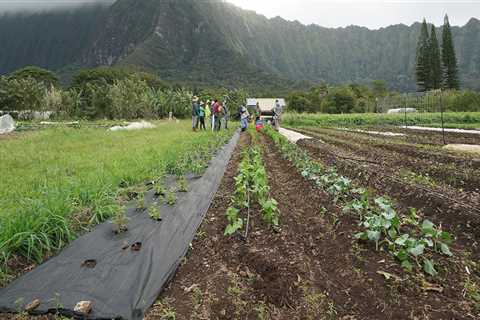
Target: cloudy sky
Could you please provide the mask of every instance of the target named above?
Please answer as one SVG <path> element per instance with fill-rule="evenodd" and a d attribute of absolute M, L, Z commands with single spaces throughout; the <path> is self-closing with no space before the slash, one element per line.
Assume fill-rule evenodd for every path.
<path fill-rule="evenodd" d="M 394 24 L 403 23 L 409 25 L 416 21 L 420 21 L 425 17 L 429 21 L 438 25 L 442 24 L 445 13 L 449 14 L 451 24 L 456 25 L 464 25 L 473 16 L 480 19 L 480 0 L 342 0 L 226 0 L 243 8 L 254 10 L 269 17 L 280 16 L 289 20 L 298 20 L 305 24 L 315 23 L 327 27 L 342 27 L 350 25 L 359 25 L 374 29 Z M 97 2 L 110 3 L 115 0 L 0 0 L 0 11 L 6 11 L 45 8 L 63 8 L 81 3 L 93 3 Z M 199 1 L 210 1 L 208 0 L 195 0 Z"/>
<path fill-rule="evenodd" d="M 269 17 L 280 16 L 289 20 L 298 20 L 305 24 L 315 23 L 327 27 L 341 27 L 351 25 L 359 25 L 374 29 L 394 24 L 403 23 L 409 25 L 416 21 L 420 21 L 425 17 L 428 21 L 439 25 L 443 23 L 443 17 L 447 12 L 450 17 L 450 22 L 454 25 L 464 25 L 473 15 L 480 19 L 480 0 L 451 0 L 447 1 L 435 0 L 389 0 L 300 0 L 226 0 L 243 8 L 254 10 Z"/>

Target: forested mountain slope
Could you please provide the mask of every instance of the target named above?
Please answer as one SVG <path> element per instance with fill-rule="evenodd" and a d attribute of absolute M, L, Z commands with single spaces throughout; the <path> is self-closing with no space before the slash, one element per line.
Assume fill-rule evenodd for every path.
<path fill-rule="evenodd" d="M 345 28 L 330 29 L 314 25 L 307 26 L 278 18 L 268 19 L 251 11 L 246 11 L 219 0 L 200 1 L 194 0 L 117 0 L 112 6 L 81 9 L 69 13 L 54 12 L 24 16 L 5 16 L 0 19 L 0 72 L 5 73 L 27 64 L 34 64 L 52 69 L 65 71 L 72 67 L 89 67 L 99 65 L 130 65 L 157 72 L 163 79 L 193 84 L 214 84 L 263 86 L 302 86 L 299 81 L 340 83 L 347 82 L 368 82 L 375 79 L 385 79 L 390 87 L 402 90 L 415 90 L 414 63 L 419 24 L 410 26 L 396 25 L 376 30 L 353 26 Z M 453 28 L 463 86 L 480 89 L 480 21 L 472 19 L 466 26 Z"/>

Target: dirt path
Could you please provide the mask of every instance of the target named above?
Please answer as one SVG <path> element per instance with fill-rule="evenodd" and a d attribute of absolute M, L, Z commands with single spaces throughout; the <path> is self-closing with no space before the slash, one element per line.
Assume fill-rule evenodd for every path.
<path fill-rule="evenodd" d="M 273 196 L 278 202 L 281 213 L 281 229 L 277 234 L 262 222 L 257 208 L 253 207 L 252 230 L 246 242 L 238 237 L 224 237 L 223 233 L 226 223 L 225 213 L 234 190 L 234 182 L 240 157 L 240 148 L 248 147 L 250 140 L 244 133 L 234 156 L 228 167 L 218 193 L 193 244 L 193 250 L 157 303 L 148 314 L 147 319 L 166 319 L 167 312 L 174 312 L 177 319 L 407 319 L 470 319 L 461 295 L 461 270 L 453 266 L 454 275 L 442 280 L 443 293 L 427 292 L 421 289 L 418 283 L 424 276 L 407 276 L 386 253 L 376 251 L 367 245 L 359 244 L 352 237 L 358 227 L 354 217 L 343 214 L 340 208 L 336 207 L 326 194 L 315 188 L 299 174 L 291 164 L 282 158 L 270 140 L 262 136 L 259 141 L 265 146 L 264 159 Z M 398 278 L 387 280 L 376 271 L 398 274 Z"/>

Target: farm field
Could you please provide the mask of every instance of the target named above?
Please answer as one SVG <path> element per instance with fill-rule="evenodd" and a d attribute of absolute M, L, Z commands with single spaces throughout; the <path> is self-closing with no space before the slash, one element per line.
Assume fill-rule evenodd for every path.
<path fill-rule="evenodd" d="M 145 183 L 168 173 L 175 174 L 202 169 L 206 163 L 208 154 L 227 140 L 231 132 L 214 135 L 210 133 L 192 133 L 188 121 L 178 123 L 159 121 L 156 128 L 136 131 L 108 132 L 105 127 L 87 126 L 76 128 L 58 127 L 13 134 L 0 139 L 0 173 L 0 283 L 4 284 L 16 274 L 22 273 L 55 253 L 80 234 L 86 232 L 93 226 L 104 221 L 121 210 L 126 194 L 132 191 L 143 191 Z"/>
<path fill-rule="evenodd" d="M 389 137 L 317 127 L 299 127 L 293 129 L 310 137 L 293 144 L 268 126 L 261 134 L 251 130 L 242 134 L 208 212 L 176 274 L 147 313 L 144 319 L 471 319 L 480 317 L 479 214 L 479 181 L 480 159 L 473 156 L 444 152 L 434 133 L 428 133 L 429 143 L 416 143 L 419 138 Z M 156 129 L 107 134 L 104 129 L 74 129 L 60 128 L 22 133 L 2 141 L 24 149 L 28 138 L 40 144 L 51 134 L 58 138 L 46 147 L 29 151 L 29 156 L 48 161 L 43 168 L 50 168 L 62 158 L 74 167 L 86 164 L 80 173 L 94 172 L 86 188 L 94 188 L 98 177 L 105 179 L 97 186 L 108 185 L 112 196 L 99 208 L 118 207 L 118 194 L 122 189 L 135 192 L 149 181 L 163 174 L 192 170 L 190 158 L 184 157 L 193 146 L 213 144 L 217 149 L 232 133 L 227 131 L 217 139 L 211 133 L 201 134 L 190 132 L 186 121 L 180 124 L 158 123 Z M 87 231 L 90 223 L 74 217 L 78 207 L 63 214 L 73 232 Z M 19 183 L 8 198 L 20 193 L 35 196 L 35 190 Z M 62 187 L 72 198 L 77 194 L 51 178 L 48 187 Z M 58 150 L 83 150 L 70 158 Z M 41 252 L 47 256 L 55 253 L 59 247 Z M 91 203 L 83 206 L 92 218 Z M 85 153 L 94 154 L 93 160 L 81 157 Z M 13 319 L 14 315 L 3 314 L 0 318 Z M 111 169 L 110 162 L 122 161 Z M 12 201 L 9 208 L 21 208 Z M 98 223 L 112 215 L 107 212 Z M 16 215 L 3 214 L 13 220 Z M 61 179 L 69 181 L 69 174 Z M 55 170 L 55 176 L 64 173 Z M 77 146 L 68 149 L 69 143 Z"/>
<path fill-rule="evenodd" d="M 458 196 L 461 192 L 459 186 L 439 178 L 434 190 L 420 178 L 423 193 L 417 195 L 418 189 L 407 190 L 406 195 L 417 200 L 402 198 L 394 187 L 397 182 L 387 181 L 382 185 L 368 182 L 357 167 L 348 172 L 342 162 L 345 152 L 336 157 L 326 148 L 315 139 L 299 141 L 298 147 L 268 128 L 265 134 L 243 134 L 212 205 L 192 245 L 192 249 L 173 280 L 147 315 L 147 319 L 177 318 L 220 319 L 472 319 L 479 317 L 478 213 L 470 211 L 476 207 L 467 199 L 460 199 L 471 207 L 463 208 L 457 203 L 444 203 L 444 196 Z M 227 216 L 232 204 L 230 195 L 237 194 L 244 166 L 245 150 L 260 147 L 268 179 L 269 193 L 278 203 L 279 227 L 265 220 L 262 207 L 254 203 L 236 214 L 234 221 L 241 215 L 246 222 L 250 213 L 250 227 L 240 223 L 234 236 L 226 236 L 231 216 Z M 466 171 L 472 163 L 478 170 L 478 161 L 449 155 L 441 156 L 430 150 L 426 153 L 441 164 L 463 165 Z M 478 200 L 478 191 L 471 187 L 466 196 Z M 429 192 L 443 193 L 441 198 L 428 197 Z M 389 157 L 375 160 L 389 166 Z M 405 249 L 405 238 L 415 248 Z M 371 148 L 355 157 L 364 157 Z M 309 144 L 319 144 L 318 152 Z M 458 181 L 466 180 L 461 172 Z M 369 166 L 368 161 L 362 161 L 362 166 Z M 383 222 L 375 227 L 376 219 Z"/>
<path fill-rule="evenodd" d="M 410 143 L 401 142 L 394 139 L 373 137 L 369 135 L 326 129 L 299 129 L 299 131 L 315 139 L 302 141 L 298 144 L 313 157 L 325 164 L 336 166 L 339 173 L 356 181 L 363 186 L 370 187 L 378 193 L 385 193 L 397 201 L 405 212 L 411 207 L 421 209 L 426 215 L 453 230 L 457 230 L 459 238 L 464 238 L 476 254 L 478 254 L 477 238 L 480 226 L 479 216 L 480 200 L 480 159 L 466 155 L 462 156 L 449 154 L 440 148 L 430 146 L 426 147 Z"/>

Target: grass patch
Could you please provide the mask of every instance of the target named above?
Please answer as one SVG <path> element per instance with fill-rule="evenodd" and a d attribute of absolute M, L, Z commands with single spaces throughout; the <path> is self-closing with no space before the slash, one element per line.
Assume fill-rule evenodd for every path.
<path fill-rule="evenodd" d="M 51 128 L 22 135 L 17 138 L 0 141 L 0 173 L 0 274 L 6 270 L 6 262 L 14 255 L 26 258 L 30 261 L 39 262 L 60 249 L 86 227 L 100 223 L 118 213 L 119 205 L 116 200 L 122 190 L 150 180 L 156 179 L 166 173 L 181 174 L 187 171 L 201 171 L 206 165 L 205 159 L 210 157 L 212 150 L 226 142 L 231 132 L 224 132 L 220 134 L 191 132 L 188 121 L 178 123 L 158 122 L 157 128 L 137 131 L 108 132 L 103 128 Z"/>
<path fill-rule="evenodd" d="M 388 125 L 401 126 L 405 124 L 405 114 L 376 114 L 372 113 L 360 114 L 337 114 L 333 115 L 327 114 L 303 114 L 289 113 L 284 115 L 283 120 L 284 125 L 297 127 L 300 126 L 347 127 L 352 126 L 367 126 Z M 473 129 L 480 128 L 480 112 L 450 112 L 444 114 L 444 123 L 446 128 L 454 128 Z M 418 126 L 441 127 L 441 113 L 409 113 L 407 116 L 407 123 L 410 127 L 414 125 Z"/>

